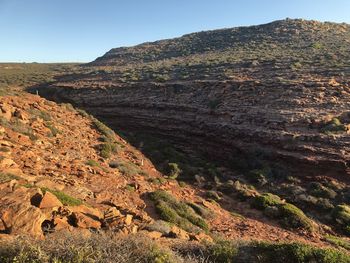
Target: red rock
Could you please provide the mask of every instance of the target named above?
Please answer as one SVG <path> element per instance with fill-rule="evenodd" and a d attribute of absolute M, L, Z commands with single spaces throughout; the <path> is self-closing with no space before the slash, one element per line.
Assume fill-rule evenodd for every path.
<path fill-rule="evenodd" d="M 44 194 L 44 195 L 39 205 L 39 208 L 43 209 L 48 208 L 60 207 L 63 206 L 63 205 L 55 195 L 48 191 Z"/>
<path fill-rule="evenodd" d="M 101 227 L 101 222 L 97 219 L 90 216 L 86 214 L 78 212 L 74 212 L 72 215 L 72 217 L 74 224 L 75 225 L 80 228 L 89 229 L 89 228 L 98 229 Z"/>

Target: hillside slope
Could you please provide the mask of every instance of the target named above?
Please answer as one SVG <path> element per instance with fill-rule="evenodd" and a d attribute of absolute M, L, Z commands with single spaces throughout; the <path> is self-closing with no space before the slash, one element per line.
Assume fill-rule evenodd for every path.
<path fill-rule="evenodd" d="M 345 24 L 326 23 L 300 20 L 281 20 L 266 25 L 217 30 L 190 34 L 179 38 L 142 44 L 134 47 L 114 49 L 84 67 L 86 72 L 62 77 L 50 87 L 44 87 L 40 93 L 60 100 L 68 101 L 84 107 L 106 121 L 113 127 L 120 127 L 146 130 L 183 141 L 211 141 L 203 148 L 219 148 L 218 158 L 231 162 L 228 158 L 227 151 L 233 156 L 241 153 L 250 155 L 258 149 L 269 159 L 282 161 L 287 160 L 291 169 L 296 168 L 308 174 L 322 173 L 348 181 L 349 167 L 349 68 L 350 26 Z"/>

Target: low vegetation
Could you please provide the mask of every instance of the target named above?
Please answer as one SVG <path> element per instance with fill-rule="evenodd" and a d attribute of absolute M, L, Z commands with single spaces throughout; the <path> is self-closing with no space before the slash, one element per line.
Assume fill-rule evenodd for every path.
<path fill-rule="evenodd" d="M 326 123 L 324 127 L 322 127 L 321 131 L 325 133 L 336 133 L 345 132 L 347 131 L 347 127 L 343 124 L 341 122 L 338 118 L 333 118 L 332 120 L 327 123 Z"/>
<path fill-rule="evenodd" d="M 57 234 L 43 240 L 33 240 L 25 238 L 18 238 L 12 241 L 0 241 L 0 261 L 6 263 L 11 263 L 15 262 L 24 263 L 28 262 L 43 263 L 51 262 L 60 263 L 81 263 L 85 262 L 98 263 L 119 262 L 132 263 L 136 262 L 143 263 L 147 263 L 151 262 L 158 263 L 202 263 L 206 262 L 229 263 L 240 263 L 253 262 L 268 263 L 272 262 L 277 263 L 348 263 L 350 259 L 349 255 L 334 249 L 324 248 L 318 248 L 299 243 L 266 243 L 262 242 L 244 243 L 235 243 L 231 241 L 219 239 L 213 243 L 199 244 L 176 243 L 168 247 L 139 234 L 135 235 L 121 236 L 114 234 L 109 234 L 95 233 L 88 237 L 77 235 L 63 233 Z"/>
<path fill-rule="evenodd" d="M 313 230 L 313 226 L 312 222 L 304 213 L 304 212 L 294 205 L 289 203 L 283 202 L 279 196 L 268 193 L 256 196 L 252 199 L 251 204 L 253 207 L 263 211 L 269 217 L 278 219 L 284 227 L 292 229 L 297 229 L 299 228 L 311 231 Z"/>
<path fill-rule="evenodd" d="M 189 232 L 198 232 L 199 228 L 208 232 L 209 228 L 205 220 L 201 217 L 200 212 L 197 213 L 193 208 L 184 202 L 178 200 L 167 192 L 162 190 L 158 190 L 149 194 L 151 199 L 155 203 L 155 207 L 161 219 L 170 223 L 172 223 Z"/>
<path fill-rule="evenodd" d="M 21 177 L 12 174 L 6 173 L 0 173 L 0 184 L 8 182 L 12 180 L 19 180 L 20 178 Z"/>
<path fill-rule="evenodd" d="M 350 235 L 350 206 L 344 204 L 336 206 L 333 210 L 332 213 L 332 215 L 333 219 L 336 223 L 343 231 L 345 233 L 348 235 Z"/>
<path fill-rule="evenodd" d="M 337 246 L 338 247 L 344 248 L 348 250 L 350 250 L 350 241 L 343 238 L 331 235 L 327 235 L 325 238 L 328 242 L 332 244 Z"/>

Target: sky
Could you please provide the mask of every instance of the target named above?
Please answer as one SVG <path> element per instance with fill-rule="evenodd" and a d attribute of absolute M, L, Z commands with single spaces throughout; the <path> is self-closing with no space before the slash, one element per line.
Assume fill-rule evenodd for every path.
<path fill-rule="evenodd" d="M 287 18 L 302 18 L 322 21 L 343 22 L 350 23 L 350 0 L 123 0 L 0 0 L 0 62 L 85 62 L 92 61 L 114 47 L 129 46 L 149 41 L 175 37 L 188 33 L 205 30 L 241 26 L 256 25 Z"/>

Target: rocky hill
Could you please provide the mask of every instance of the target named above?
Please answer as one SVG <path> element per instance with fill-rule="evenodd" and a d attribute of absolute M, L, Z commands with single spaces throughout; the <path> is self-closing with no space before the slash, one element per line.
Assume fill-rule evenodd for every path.
<path fill-rule="evenodd" d="M 167 245 L 186 262 L 204 262 L 191 257 L 200 254 L 215 262 L 230 262 L 235 258 L 239 262 L 271 262 L 274 249 L 281 251 L 276 262 L 312 262 L 348 262 L 350 218 L 349 158 L 350 142 L 350 96 L 349 69 L 350 25 L 289 19 L 264 25 L 194 33 L 179 38 L 142 44 L 134 47 L 113 49 L 97 60 L 55 77 L 53 81 L 32 86 L 29 90 L 58 103 L 72 103 L 77 110 L 68 104 L 60 105 L 37 96 L 25 94 L 1 97 L 2 156 L 1 163 L 0 230 L 4 235 L 30 233 L 37 236 L 53 236 L 63 230 L 89 233 L 99 230 L 115 234 L 138 233 Z M 319 247 L 333 246 L 343 250 L 344 255 L 299 245 L 283 247 L 261 243 L 232 244 L 218 241 L 217 235 L 230 240 L 296 241 Z M 173 262 L 157 252 L 162 261 L 153 258 L 150 262 Z M 304 252 L 298 257 L 299 248 Z M 287 260 L 283 254 L 291 255 Z"/>
<path fill-rule="evenodd" d="M 104 56 L 85 66 L 85 72 L 61 78 L 49 88 L 44 87 L 41 94 L 82 106 L 103 119 L 112 126 L 147 131 L 172 138 L 185 145 L 193 142 L 207 153 L 215 151 L 218 159 L 227 163 L 237 162 L 240 157 L 247 159 L 259 152 L 267 161 L 280 162 L 296 174 L 313 175 L 321 173 L 347 182 L 349 173 L 349 85 L 348 81 L 349 69 L 348 53 L 350 25 L 298 20 L 283 20 L 264 25 L 195 33 L 174 39 L 142 44 L 134 47 L 113 49 Z"/>

